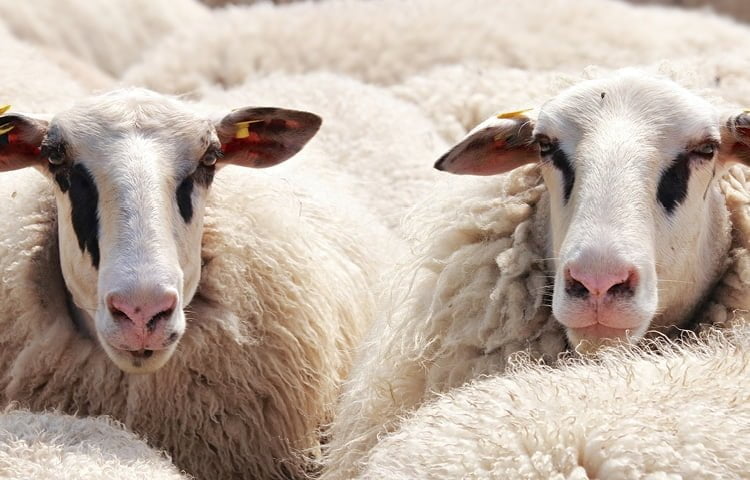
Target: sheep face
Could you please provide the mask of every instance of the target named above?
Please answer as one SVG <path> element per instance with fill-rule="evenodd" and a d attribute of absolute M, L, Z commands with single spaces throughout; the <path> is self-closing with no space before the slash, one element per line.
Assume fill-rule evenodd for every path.
<path fill-rule="evenodd" d="M 317 131 L 321 119 L 309 113 L 267 108 L 248 108 L 235 111 L 214 122 L 199 117 L 185 104 L 147 91 L 127 90 L 89 99 L 48 120 L 20 115 L 0 117 L 5 133 L 0 148 L 0 160 L 6 169 L 35 164 L 53 183 L 57 203 L 61 270 L 78 315 L 111 359 L 126 372 L 148 373 L 161 367 L 170 358 L 186 328 L 184 309 L 197 291 L 201 268 L 201 243 L 204 206 L 215 171 L 227 163 L 256 167 L 272 166 L 295 154 Z"/>
<path fill-rule="evenodd" d="M 622 71 L 609 78 L 582 82 L 543 105 L 536 120 L 520 112 L 496 116 L 479 126 L 467 138 L 438 161 L 435 167 L 456 173 L 496 174 L 526 163 L 537 162 L 549 193 L 550 213 L 549 253 L 555 268 L 552 308 L 555 318 L 564 325 L 572 344 L 592 349 L 615 340 L 637 340 L 650 328 L 678 324 L 693 310 L 718 275 L 730 239 L 726 226 L 726 212 L 715 178 L 729 161 L 746 161 L 748 149 L 744 129 L 750 119 L 743 113 L 728 117 L 720 115 L 711 104 L 670 81 Z"/>

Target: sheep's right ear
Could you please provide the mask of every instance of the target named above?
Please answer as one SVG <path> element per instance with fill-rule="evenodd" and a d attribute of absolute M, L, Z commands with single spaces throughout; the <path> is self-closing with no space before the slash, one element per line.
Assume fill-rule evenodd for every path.
<path fill-rule="evenodd" d="M 47 120 L 20 114 L 1 115 L 10 107 L 0 107 L 0 167 L 0 171 L 7 171 L 36 165 L 41 162 L 41 144 L 46 134 L 49 124 Z"/>
<path fill-rule="evenodd" d="M 217 123 L 216 129 L 224 156 L 221 162 L 256 168 L 263 168 L 272 166 L 282 162 L 299 152 L 318 131 L 322 122 L 321 117 L 309 112 L 270 107 L 248 107 L 231 112 Z"/>
<path fill-rule="evenodd" d="M 503 173 L 523 165 L 538 161 L 539 157 L 539 148 L 533 137 L 534 121 L 521 111 L 501 114 L 495 116 L 479 125 L 469 135 L 440 158 L 434 165 L 436 169 L 456 174 L 479 175 L 493 175 Z"/>

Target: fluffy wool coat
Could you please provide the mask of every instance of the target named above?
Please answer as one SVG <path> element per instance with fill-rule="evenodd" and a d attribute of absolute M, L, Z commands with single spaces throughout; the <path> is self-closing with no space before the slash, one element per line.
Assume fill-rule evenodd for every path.
<path fill-rule="evenodd" d="M 150 448 L 145 442 L 127 430 L 120 424 L 106 417 L 90 418 L 80 418 L 52 412 L 36 413 L 20 410 L 10 410 L 0 414 L 0 479 L 69 480 L 85 479 L 96 480 L 130 480 L 136 478 L 159 480 L 177 480 L 186 478 L 172 464 L 169 459 L 159 452 Z"/>
<path fill-rule="evenodd" d="M 0 241 L 0 295 L 4 305 L 0 318 L 0 403 L 14 402 L 35 411 L 53 408 L 80 415 L 109 415 L 148 440 L 152 446 L 168 451 L 177 466 L 200 478 L 285 478 L 299 476 L 309 469 L 308 459 L 318 454 L 320 426 L 331 419 L 331 411 L 354 347 L 374 310 L 372 295 L 381 258 L 371 228 L 356 228 L 360 221 L 320 200 L 321 193 L 283 178 L 235 167 L 224 167 L 212 185 L 205 217 L 202 256 L 203 268 L 198 292 L 186 311 L 188 327 L 173 357 L 163 368 L 150 375 L 129 375 L 119 370 L 84 329 L 71 317 L 58 259 L 56 210 L 49 182 L 31 168 L 0 175 L 3 232 Z"/>
<path fill-rule="evenodd" d="M 745 327 L 724 335 L 715 332 L 701 343 L 692 337 L 687 345 L 666 347 L 661 340 L 659 354 L 613 349 L 591 362 L 570 361 L 553 369 L 525 362 L 514 365 L 505 375 L 481 379 L 441 396 L 403 421 L 399 431 L 382 439 L 373 450 L 361 479 L 476 479 L 507 478 L 531 480 L 644 479 L 711 479 L 746 478 L 750 465 L 750 378 L 747 371 L 750 360 L 750 333 Z"/>
<path fill-rule="evenodd" d="M 547 238 L 548 197 L 536 165 L 519 168 L 501 177 L 479 179 L 464 189 L 440 192 L 442 199 L 413 216 L 424 248 L 415 264 L 404 268 L 393 290 L 393 310 L 384 313 L 366 339 L 341 399 L 334 424 L 324 479 L 353 478 L 368 461 L 368 452 L 382 435 L 397 428 L 403 417 L 439 393 L 455 388 L 481 375 L 503 373 L 511 356 L 525 350 L 531 358 L 551 363 L 569 349 L 562 327 L 552 316 L 549 306 L 549 273 L 553 267 L 545 257 Z M 726 324 L 737 318 L 737 312 L 750 310 L 750 262 L 748 249 L 750 238 L 748 169 L 735 166 L 720 182 L 734 229 L 732 245 L 725 258 L 724 273 L 692 318 L 686 318 L 680 327 L 693 328 L 700 324 Z"/>

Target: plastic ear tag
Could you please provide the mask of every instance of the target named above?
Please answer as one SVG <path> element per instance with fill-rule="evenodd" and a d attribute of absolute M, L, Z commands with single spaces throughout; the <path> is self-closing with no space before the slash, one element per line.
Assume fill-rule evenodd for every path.
<path fill-rule="evenodd" d="M 11 109 L 11 105 L 3 105 L 5 106 L 0 106 L 0 115 L 4 114 L 6 112 Z"/>
<path fill-rule="evenodd" d="M 263 120 L 249 120 L 251 121 L 237 122 L 234 124 L 236 128 L 235 138 L 242 139 L 246 138 L 250 136 L 249 129 L 250 124 L 263 122 Z"/>
<path fill-rule="evenodd" d="M 529 108 L 525 109 L 515 111 L 507 112 L 506 112 L 498 114 L 496 118 L 501 119 L 510 119 L 517 118 L 523 116 L 523 114 L 532 110 L 534 109 L 532 108 Z"/>
<path fill-rule="evenodd" d="M 6 124 L 0 125 L 0 135 L 3 135 L 9 132 L 15 128 L 15 126 L 16 125 L 8 123 L 10 124 Z"/>

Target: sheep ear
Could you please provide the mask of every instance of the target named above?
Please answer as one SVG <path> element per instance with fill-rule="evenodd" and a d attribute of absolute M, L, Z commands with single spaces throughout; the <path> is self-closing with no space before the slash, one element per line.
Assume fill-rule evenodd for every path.
<path fill-rule="evenodd" d="M 37 165 L 41 160 L 40 147 L 48 129 L 49 124 L 47 120 L 20 114 L 10 114 L 8 115 L 0 115 L 0 171 L 7 171 Z M 0 113 L 7 111 L 10 107 L 0 107 Z"/>
<path fill-rule="evenodd" d="M 440 158 L 434 165 L 436 169 L 456 174 L 481 175 L 493 175 L 503 173 L 523 165 L 537 161 L 539 157 L 539 150 L 533 136 L 534 121 L 521 112 L 511 112 L 493 117 L 479 126 L 463 140 Z"/>
<path fill-rule="evenodd" d="M 721 130 L 721 143 L 719 151 L 719 163 L 726 164 L 737 162 L 750 166 L 750 111 L 743 111 L 742 113 L 729 115 Z"/>
<path fill-rule="evenodd" d="M 301 150 L 320 128 L 322 121 L 320 117 L 312 113 L 278 108 L 256 108 L 250 107 L 233 111 L 217 123 L 216 129 L 224 155 L 221 162 L 256 168 L 270 167 L 286 160 Z"/>

